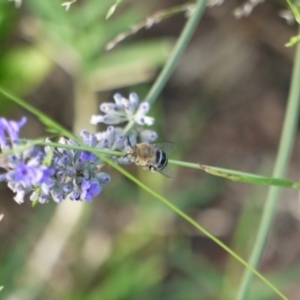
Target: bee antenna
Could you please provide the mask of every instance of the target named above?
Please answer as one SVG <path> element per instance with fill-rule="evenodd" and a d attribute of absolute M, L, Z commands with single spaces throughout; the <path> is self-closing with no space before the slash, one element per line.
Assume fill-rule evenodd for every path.
<path fill-rule="evenodd" d="M 129 136 L 127 136 L 127 140 L 130 147 L 131 148 L 133 148 L 130 142 Z"/>
<path fill-rule="evenodd" d="M 127 136 L 127 140 L 129 145 L 132 150 L 133 148 L 130 142 L 129 136 Z M 130 156 L 131 154 L 130 153 L 127 153 L 123 156 L 124 158 Z"/>

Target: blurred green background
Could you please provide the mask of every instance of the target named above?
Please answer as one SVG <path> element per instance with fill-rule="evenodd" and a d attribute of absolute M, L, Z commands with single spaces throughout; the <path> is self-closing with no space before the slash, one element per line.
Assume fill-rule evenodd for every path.
<path fill-rule="evenodd" d="M 1 241 L 0 250 L 0 286 L 4 286 L 0 298 L 8 300 L 46 299 L 103 300 L 147 299 L 198 300 L 233 299 L 243 268 L 216 245 L 161 204 L 118 173 L 107 167 L 106 171 L 111 174 L 112 181 L 92 203 L 65 202 L 59 205 L 52 203 L 32 208 L 29 200 L 20 206 L 13 201 L 13 196 L 3 182 L 0 186 L 1 201 L 0 212 L 4 217 L 0 224 Z M 178 144 L 171 158 L 266 175 L 270 175 L 277 149 L 290 80 L 294 49 L 288 49 L 283 46 L 297 30 L 296 26 L 290 26 L 277 14 L 286 7 L 284 1 L 268 1 L 258 6 L 248 18 L 235 19 L 232 13 L 243 1 L 226 1 L 224 5 L 208 8 L 188 48 L 160 97 L 153 106 L 150 115 L 155 116 L 160 141 L 167 140 Z M 98 130 L 88 123 L 91 115 L 99 113 L 99 103 L 111 101 L 114 93 L 119 92 L 125 96 L 134 91 L 144 98 L 166 60 L 186 21 L 182 13 L 127 38 L 110 51 L 105 51 L 105 45 L 119 34 L 157 11 L 185 3 L 181 1 L 124 1 L 110 19 L 104 20 L 112 1 L 87 0 L 75 2 L 67 13 L 61 5 L 62 1 L 25 0 L 19 9 L 11 2 L 3 0 L 0 4 L 0 84 L 78 135 L 81 129 Z M 171 180 L 129 165 L 127 169 L 156 191 L 164 195 L 243 257 L 247 259 L 256 231 L 268 188 L 229 182 L 195 170 L 176 168 L 176 178 Z M 284 190 L 278 212 L 261 265 L 260 271 L 291 299 L 300 299 L 300 238 L 298 195 L 296 191 Z M 47 134 L 37 119 L 0 95 L 0 115 L 17 119 L 26 114 L 29 120 L 22 133 L 25 138 L 38 138 Z M 253 286 L 250 299 L 277 299 L 273 292 L 257 279 Z M 292 180 L 299 181 L 300 154 L 300 141 L 298 137 L 288 176 Z"/>

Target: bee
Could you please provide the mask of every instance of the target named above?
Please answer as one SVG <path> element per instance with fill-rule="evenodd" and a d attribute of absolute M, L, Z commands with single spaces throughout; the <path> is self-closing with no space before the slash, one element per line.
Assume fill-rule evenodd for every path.
<path fill-rule="evenodd" d="M 127 154 L 123 157 L 129 157 L 130 160 L 137 165 L 143 167 L 143 169 L 152 171 L 153 172 L 158 172 L 162 174 L 167 177 L 172 178 L 173 176 L 173 169 L 168 166 L 168 160 L 167 153 L 170 153 L 176 146 L 175 144 L 168 142 L 153 144 L 143 143 L 132 146 L 128 140 L 129 145 L 131 148 Z"/>

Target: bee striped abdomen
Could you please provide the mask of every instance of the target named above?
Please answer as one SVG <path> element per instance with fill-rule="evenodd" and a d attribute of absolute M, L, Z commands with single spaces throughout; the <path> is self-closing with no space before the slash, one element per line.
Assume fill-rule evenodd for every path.
<path fill-rule="evenodd" d="M 162 170 L 167 166 L 168 162 L 167 156 L 166 155 L 164 151 L 160 149 L 157 149 L 156 155 L 157 169 L 158 171 Z"/>

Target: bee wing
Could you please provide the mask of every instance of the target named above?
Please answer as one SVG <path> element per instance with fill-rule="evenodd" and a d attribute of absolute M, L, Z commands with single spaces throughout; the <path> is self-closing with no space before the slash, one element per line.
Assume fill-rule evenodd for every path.
<path fill-rule="evenodd" d="M 163 150 L 166 154 L 170 153 L 171 152 L 176 148 L 176 144 L 169 142 L 164 142 L 160 143 L 152 144 L 155 148 Z"/>
<path fill-rule="evenodd" d="M 174 173 L 175 175 L 174 169 L 168 165 L 165 168 L 159 171 L 158 172 L 165 176 L 169 178 L 174 178 Z"/>

